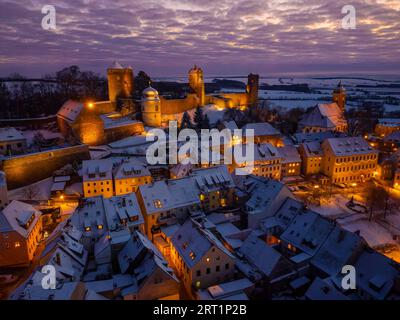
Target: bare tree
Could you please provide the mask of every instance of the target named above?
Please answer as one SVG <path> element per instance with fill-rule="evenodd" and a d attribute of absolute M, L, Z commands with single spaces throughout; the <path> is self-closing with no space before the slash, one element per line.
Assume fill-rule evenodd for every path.
<path fill-rule="evenodd" d="M 35 200 L 39 196 L 40 192 L 39 188 L 36 186 L 32 185 L 24 189 L 24 195 L 26 198 L 26 200 Z"/>

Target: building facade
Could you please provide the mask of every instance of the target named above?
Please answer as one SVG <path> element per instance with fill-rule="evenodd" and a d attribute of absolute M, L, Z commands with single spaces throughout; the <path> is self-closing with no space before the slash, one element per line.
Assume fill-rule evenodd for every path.
<path fill-rule="evenodd" d="M 23 266 L 28 265 L 33 259 L 42 237 L 42 224 L 41 213 L 30 205 L 19 201 L 13 200 L 0 214 L 0 266 Z"/>
<path fill-rule="evenodd" d="M 332 183 L 354 183 L 366 181 L 372 178 L 377 169 L 378 151 L 374 150 L 362 137 L 349 137 L 347 138 L 334 138 L 325 140 L 322 144 L 323 155 L 324 153 L 321 169 L 322 173 L 328 177 Z"/>
<path fill-rule="evenodd" d="M 27 141 L 20 131 L 12 127 L 7 127 L 5 128 L 0 128 L 0 155 L 8 155 L 8 156 L 21 154 L 26 153 L 27 149 Z"/>

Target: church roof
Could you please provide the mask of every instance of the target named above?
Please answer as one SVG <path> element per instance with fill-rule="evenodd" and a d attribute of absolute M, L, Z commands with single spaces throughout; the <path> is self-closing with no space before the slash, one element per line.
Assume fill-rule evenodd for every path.
<path fill-rule="evenodd" d="M 339 106 L 335 102 L 328 104 L 318 104 L 303 116 L 303 118 L 299 121 L 300 126 L 307 127 L 318 127 L 330 129 L 334 129 L 335 127 L 345 125 L 346 121 L 343 113 Z"/>

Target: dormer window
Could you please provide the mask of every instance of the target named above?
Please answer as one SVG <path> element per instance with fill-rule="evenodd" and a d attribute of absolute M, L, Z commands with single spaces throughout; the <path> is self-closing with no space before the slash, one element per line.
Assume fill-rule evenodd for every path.
<path fill-rule="evenodd" d="M 100 230 L 104 229 L 103 228 L 103 225 L 101 224 L 100 224 L 96 227 Z"/>
<path fill-rule="evenodd" d="M 162 202 L 159 200 L 154 200 L 154 204 L 155 208 L 162 208 L 163 206 L 162 207 Z"/>
<path fill-rule="evenodd" d="M 92 227 L 89 226 L 85 227 L 85 231 L 88 232 L 92 231 L 91 230 L 91 228 Z"/>

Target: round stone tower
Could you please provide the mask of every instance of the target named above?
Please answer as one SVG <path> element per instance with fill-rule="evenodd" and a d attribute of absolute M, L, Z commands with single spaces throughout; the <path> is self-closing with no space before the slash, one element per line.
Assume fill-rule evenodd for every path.
<path fill-rule="evenodd" d="M 134 88 L 133 72 L 132 68 L 128 67 L 129 68 L 124 68 L 121 64 L 116 61 L 111 67 L 107 69 L 108 86 L 109 100 L 112 102 L 116 102 L 118 98 L 125 99 L 131 98 Z"/>
<path fill-rule="evenodd" d="M 143 121 L 145 125 L 153 127 L 160 127 L 162 122 L 161 111 L 161 102 L 157 90 L 156 90 L 150 86 L 144 90 L 143 90 L 141 103 L 142 115 Z"/>

